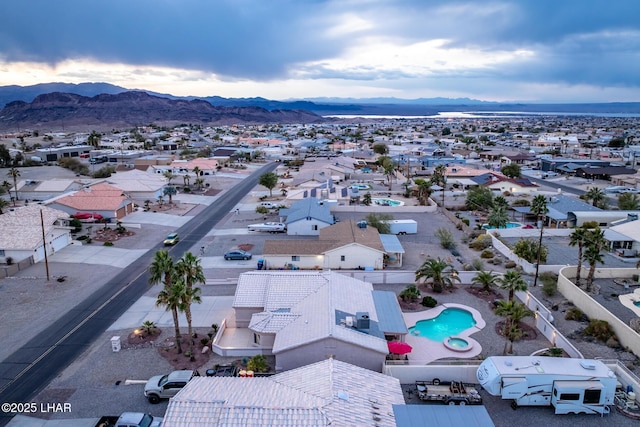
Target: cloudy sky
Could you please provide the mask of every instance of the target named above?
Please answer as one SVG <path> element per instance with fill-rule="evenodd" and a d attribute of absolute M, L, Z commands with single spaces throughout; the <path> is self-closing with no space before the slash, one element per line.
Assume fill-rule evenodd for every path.
<path fill-rule="evenodd" d="M 28 85 L 47 82 L 106 82 L 132 89 L 141 89 L 186 96 L 260 97 L 279 99 L 329 97 L 392 97 L 410 99 L 429 97 L 462 97 L 500 101 L 587 102 L 640 101 L 640 0 L 196 0 L 0 0 L 0 85 Z"/>

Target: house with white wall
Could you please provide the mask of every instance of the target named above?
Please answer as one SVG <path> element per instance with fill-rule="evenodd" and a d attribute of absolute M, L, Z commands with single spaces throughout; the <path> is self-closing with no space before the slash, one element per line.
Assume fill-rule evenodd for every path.
<path fill-rule="evenodd" d="M 335 222 L 328 203 L 322 201 L 314 197 L 309 197 L 295 202 L 288 208 L 279 210 L 279 215 L 284 223 L 287 225 L 287 235 L 307 235 L 316 236 L 320 234 L 320 230 L 331 225 Z"/>

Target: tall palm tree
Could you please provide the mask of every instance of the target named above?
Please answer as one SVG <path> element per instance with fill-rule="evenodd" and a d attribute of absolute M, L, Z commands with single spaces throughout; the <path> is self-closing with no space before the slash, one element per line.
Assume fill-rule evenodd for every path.
<path fill-rule="evenodd" d="M 5 213 L 3 212 L 4 208 L 8 207 L 10 203 L 6 200 L 2 198 L 0 198 L 0 214 L 1 214 Z"/>
<path fill-rule="evenodd" d="M 415 281 L 417 282 L 422 279 L 432 279 L 432 283 L 431 286 L 434 292 L 441 293 L 444 288 L 452 287 L 454 281 L 460 281 L 457 271 L 453 268 L 451 264 L 440 258 L 435 259 L 427 259 L 415 273 Z"/>
<path fill-rule="evenodd" d="M 164 306 L 166 310 L 172 312 L 175 334 L 176 344 L 179 354 L 182 353 L 181 337 L 179 324 L 178 311 L 184 311 L 184 305 L 185 293 L 187 289 L 182 278 L 178 278 L 171 286 L 162 289 L 157 296 L 156 305 L 158 307 Z"/>
<path fill-rule="evenodd" d="M 177 195 L 177 190 L 175 186 L 168 185 L 163 188 L 163 194 L 169 196 L 169 204 L 173 204 L 172 199 L 172 198 L 176 193 Z"/>
<path fill-rule="evenodd" d="M 537 284 L 539 273 L 539 267 L 541 254 L 543 234 L 544 225 L 545 217 L 548 212 L 547 201 L 546 197 L 543 195 L 538 195 L 533 198 L 530 210 L 531 213 L 535 214 L 540 224 L 540 231 L 539 242 L 537 252 L 537 258 L 534 282 L 533 287 L 537 286 Z"/>
<path fill-rule="evenodd" d="M 596 187 L 592 187 L 585 193 L 584 198 L 589 201 L 590 200 L 591 201 L 593 206 L 595 206 L 599 207 L 604 200 L 606 199 L 606 195 L 603 190 L 600 189 Z"/>
<path fill-rule="evenodd" d="M 197 257 L 190 252 L 186 252 L 178 261 L 176 264 L 176 270 L 184 279 L 188 291 L 187 296 L 197 296 L 197 298 L 192 298 L 185 307 L 185 314 L 187 318 L 188 326 L 188 332 L 190 337 L 194 336 L 192 328 L 191 315 L 191 302 L 201 303 L 201 300 L 197 293 L 194 294 L 194 289 L 200 289 L 193 286 L 196 283 L 200 283 L 204 284 L 206 280 L 200 262 L 200 258 Z"/>
<path fill-rule="evenodd" d="M 182 295 L 182 311 L 184 311 L 188 325 L 188 331 L 190 339 L 190 344 L 191 350 L 193 350 L 194 340 L 192 340 L 198 336 L 193 334 L 192 329 L 192 313 L 190 308 L 193 303 L 198 303 L 199 305 L 202 301 L 200 294 L 202 290 L 198 287 L 192 288 L 185 287 L 184 293 Z M 181 281 L 185 279 L 181 277 L 179 280 Z"/>
<path fill-rule="evenodd" d="M 581 270 L 583 259 L 583 252 L 587 230 L 583 227 L 576 227 L 570 235 L 569 246 L 578 246 L 578 259 L 576 271 L 576 285 L 580 287 L 581 274 Z"/>
<path fill-rule="evenodd" d="M 168 181 L 168 185 L 171 185 L 171 181 L 176 178 L 176 177 L 177 176 L 170 171 L 168 170 L 164 172 L 163 175 L 167 180 Z"/>
<path fill-rule="evenodd" d="M 482 286 L 482 290 L 485 292 L 490 292 L 492 287 L 497 285 L 499 277 L 491 271 L 487 272 L 488 271 L 480 271 L 474 276 L 472 280 L 472 284 L 477 285 L 475 284 Z"/>
<path fill-rule="evenodd" d="M 183 174 L 183 182 L 185 187 L 188 187 L 190 182 L 191 177 L 187 172 L 184 176 Z"/>
<path fill-rule="evenodd" d="M 14 203 L 14 207 L 16 201 L 20 199 L 18 197 L 17 178 L 21 176 L 20 172 L 17 168 L 13 167 L 11 168 L 10 168 L 7 174 L 9 176 L 13 178 L 14 186 L 14 196 L 15 194 Z"/>
<path fill-rule="evenodd" d="M 165 288 L 171 287 L 175 277 L 176 267 L 172 258 L 167 250 L 162 249 L 157 251 L 154 256 L 154 258 L 149 268 L 150 277 L 149 278 L 149 284 L 154 285 L 160 283 L 162 283 Z"/>
<path fill-rule="evenodd" d="M 442 207 L 444 207 L 445 200 L 446 178 L 446 164 L 439 164 L 434 168 L 434 172 L 432 176 L 432 181 L 436 184 L 442 187 Z"/>
<path fill-rule="evenodd" d="M 586 247 L 584 258 L 590 266 L 589 272 L 587 277 L 586 290 L 587 292 L 591 292 L 597 263 L 604 264 L 602 252 L 607 242 L 604 236 L 604 230 L 601 230 L 598 226 L 594 229 L 590 230 L 586 233 L 585 243 Z"/>
<path fill-rule="evenodd" d="M 503 289 L 508 291 L 508 301 L 514 301 L 514 296 L 516 291 L 525 291 L 528 289 L 528 285 L 519 272 L 512 270 L 505 273 L 501 278 L 497 279 L 498 286 Z"/>
<path fill-rule="evenodd" d="M 196 165 L 193 169 L 193 172 L 196 177 L 197 178 L 201 176 L 201 169 L 197 166 Z"/>

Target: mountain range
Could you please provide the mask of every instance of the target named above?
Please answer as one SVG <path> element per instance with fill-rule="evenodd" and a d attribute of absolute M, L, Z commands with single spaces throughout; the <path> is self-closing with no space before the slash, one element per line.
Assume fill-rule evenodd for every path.
<path fill-rule="evenodd" d="M 417 99 L 373 98 L 360 99 L 346 98 L 320 98 L 277 101 L 258 97 L 252 98 L 226 98 L 217 96 L 197 97 L 191 96 L 183 97 L 141 90 L 132 90 L 107 83 L 46 83 L 30 86 L 0 86 L 0 106 L 4 107 L 0 112 L 0 129 L 69 127 L 82 125 L 109 128 L 152 123 L 162 124 L 183 123 L 229 124 L 234 123 L 313 123 L 329 120 L 322 117 L 331 115 L 432 116 L 442 111 L 461 112 L 477 112 L 516 111 L 526 113 L 553 112 L 559 114 L 640 114 L 640 103 L 582 103 L 578 104 L 506 103 L 484 101 L 465 98 L 421 98 Z"/>

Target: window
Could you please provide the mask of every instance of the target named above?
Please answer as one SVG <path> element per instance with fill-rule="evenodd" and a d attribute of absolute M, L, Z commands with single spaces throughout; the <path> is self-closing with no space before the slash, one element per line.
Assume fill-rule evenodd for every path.
<path fill-rule="evenodd" d="M 580 396 L 579 393 L 561 393 L 559 399 L 560 400 L 568 400 L 575 401 L 579 400 Z"/>
<path fill-rule="evenodd" d="M 253 340 L 254 344 L 259 345 L 260 345 L 260 335 L 256 333 L 254 333 L 253 336 Z"/>
<path fill-rule="evenodd" d="M 300 261 L 300 256 L 292 256 L 291 259 L 293 261 Z"/>
<path fill-rule="evenodd" d="M 341 261 L 345 261 L 346 259 L 347 258 L 343 255 L 341 255 L 340 259 Z"/>
<path fill-rule="evenodd" d="M 602 390 L 585 390 L 584 396 L 583 403 L 588 404 L 596 404 L 600 403 L 601 391 Z"/>
<path fill-rule="evenodd" d="M 313 224 L 311 228 L 312 228 L 313 231 L 317 231 L 318 230 L 318 226 L 317 224 Z"/>

